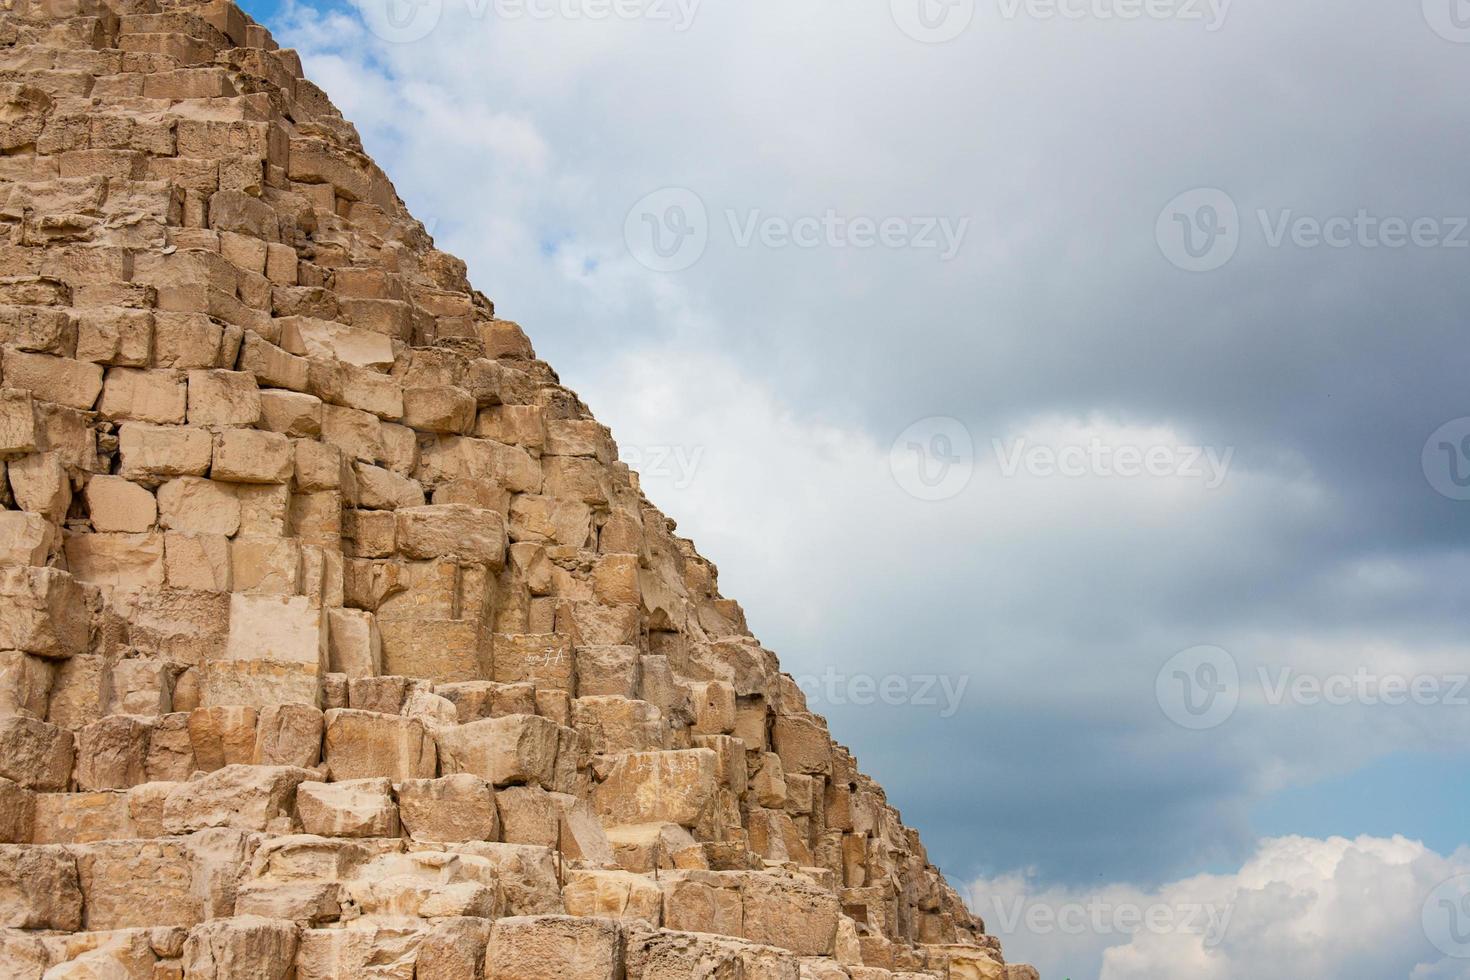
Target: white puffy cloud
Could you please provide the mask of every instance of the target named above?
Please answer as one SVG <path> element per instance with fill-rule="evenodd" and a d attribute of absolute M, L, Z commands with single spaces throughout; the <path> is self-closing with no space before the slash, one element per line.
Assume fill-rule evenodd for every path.
<path fill-rule="evenodd" d="M 1411 980 L 1465 980 L 1470 974 L 1470 944 L 1454 942 L 1446 909 L 1438 905 L 1442 884 L 1470 872 L 1470 848 L 1445 856 L 1406 838 L 1280 838 L 1263 840 L 1248 861 L 1234 873 L 1199 875 L 1146 890 L 1127 884 L 1082 889 L 1039 886 L 1021 873 L 971 883 L 970 903 L 1003 942 L 1010 960 L 1034 962 L 1046 977 L 1109 980 L 1295 980 L 1308 977 L 1359 980 L 1405 977 Z M 1455 928 L 1470 940 L 1470 913 L 1458 910 Z"/>

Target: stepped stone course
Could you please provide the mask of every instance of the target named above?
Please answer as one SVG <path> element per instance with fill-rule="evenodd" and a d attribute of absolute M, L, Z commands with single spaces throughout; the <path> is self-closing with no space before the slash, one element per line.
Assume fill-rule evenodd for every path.
<path fill-rule="evenodd" d="M 325 93 L 303 77 L 299 58 L 227 0 L 5 0 L 0 13 L 0 976 L 20 978 L 351 978 L 530 980 L 1035 978 L 1030 967 L 1009 965 L 892 807 L 718 590 L 716 570 L 643 495 L 608 432 L 466 277 L 465 263 L 436 249 Z"/>

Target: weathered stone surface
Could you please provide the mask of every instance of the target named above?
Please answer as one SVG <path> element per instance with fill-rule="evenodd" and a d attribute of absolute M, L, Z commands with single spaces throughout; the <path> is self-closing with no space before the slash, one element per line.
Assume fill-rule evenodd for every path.
<path fill-rule="evenodd" d="M 163 826 L 166 833 L 185 834 L 208 828 L 225 827 L 243 830 L 290 832 L 296 791 L 299 784 L 313 775 L 310 771 L 288 766 L 258 766 L 233 764 L 180 785 L 167 794 L 163 807 Z"/>
<path fill-rule="evenodd" d="M 44 657 L 62 658 L 86 651 L 89 637 L 89 619 L 81 588 L 69 574 L 54 568 L 0 567 L 0 649 L 18 650 Z"/>
<path fill-rule="evenodd" d="M 328 783 L 309 781 L 297 786 L 296 806 L 305 833 L 333 837 L 396 837 L 399 833 L 398 809 L 393 800 L 391 782 L 384 777 Z"/>
<path fill-rule="evenodd" d="M 5 844 L 0 846 L 0 926 L 8 928 L 75 930 L 81 928 L 83 896 L 79 886 L 76 864 L 71 855 L 62 847 Z"/>
<path fill-rule="evenodd" d="M 559 980 L 564 977 L 582 980 L 616 980 L 623 975 L 625 938 L 622 929 L 612 920 L 561 916 L 505 917 L 494 924 L 486 956 L 486 973 L 500 980 Z"/>
<path fill-rule="evenodd" d="M 495 792 L 491 785 L 479 776 L 469 773 L 454 773 L 435 779 L 406 779 L 397 786 L 397 797 L 400 817 L 405 832 L 416 841 L 435 841 L 448 842 L 499 839 L 499 823 Z"/>
<path fill-rule="evenodd" d="M 351 709 L 334 709 L 327 712 L 324 748 L 324 762 L 335 780 L 358 779 L 383 776 L 396 781 L 433 778 L 437 773 L 437 755 L 434 739 L 418 719 Z"/>
<path fill-rule="evenodd" d="M 74 753 L 74 740 L 71 732 L 43 721 L 17 716 L 0 718 L 0 775 L 29 789 L 45 791 L 61 791 L 67 789 L 71 781 Z"/>
<path fill-rule="evenodd" d="M 512 715 L 455 726 L 437 733 L 441 765 L 446 773 L 473 773 L 497 787 L 528 783 L 547 787 L 552 784 L 558 744 L 558 726 L 544 718 L 528 715 Z"/>
<path fill-rule="evenodd" d="M 607 822 L 617 824 L 673 823 L 692 828 L 699 822 L 714 799 L 717 785 L 717 761 L 715 753 L 708 749 L 631 753 L 617 757 L 607 776 L 597 787 L 595 793 L 597 807 Z"/>
<path fill-rule="evenodd" d="M 289 980 L 293 976 L 299 929 L 293 922 L 245 915 L 211 920 L 191 929 L 183 951 L 183 975 L 193 980 L 231 980 L 248 977 L 263 980 Z"/>

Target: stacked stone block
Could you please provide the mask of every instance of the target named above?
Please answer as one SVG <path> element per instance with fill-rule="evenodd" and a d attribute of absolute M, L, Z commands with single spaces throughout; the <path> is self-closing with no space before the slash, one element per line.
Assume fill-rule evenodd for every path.
<path fill-rule="evenodd" d="M 323 92 L 303 77 L 299 60 L 227 0 L 15 0 L 0 10 L 0 930 L 0 974 L 21 978 L 329 977 L 652 980 L 687 976 L 875 980 L 885 977 L 1024 978 L 927 859 L 918 839 L 747 629 L 739 605 L 719 595 L 715 570 L 642 495 L 608 432 L 466 277 L 464 262 L 437 250 Z"/>

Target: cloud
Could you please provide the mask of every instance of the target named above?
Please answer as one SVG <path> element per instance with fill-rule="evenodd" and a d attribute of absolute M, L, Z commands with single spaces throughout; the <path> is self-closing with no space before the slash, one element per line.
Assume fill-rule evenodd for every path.
<path fill-rule="evenodd" d="M 1407 838 L 1283 838 L 1263 840 L 1239 870 L 1228 874 L 1199 875 L 1146 890 L 1125 884 L 1080 889 L 1040 886 L 1022 873 L 977 880 L 970 887 L 970 903 L 1002 941 L 1010 959 L 1034 962 L 1045 976 L 1115 980 L 1235 980 L 1296 980 L 1303 977 L 1331 977 L 1335 980 L 1380 980 L 1392 976 L 1462 980 L 1470 976 L 1470 947 L 1451 938 L 1449 911 L 1437 904 L 1445 883 L 1470 872 L 1470 849 L 1443 856 Z M 1461 936 L 1470 930 L 1470 914 L 1453 909 Z"/>

